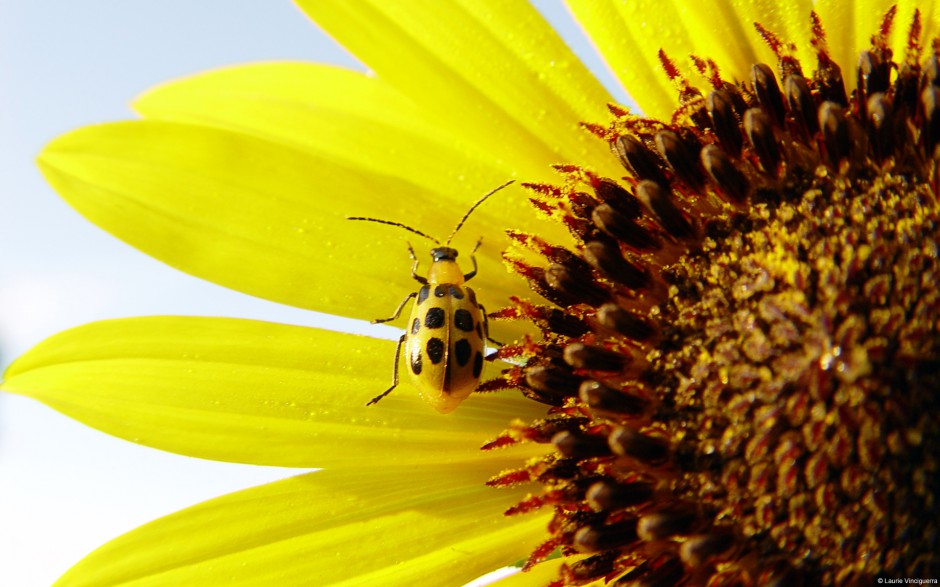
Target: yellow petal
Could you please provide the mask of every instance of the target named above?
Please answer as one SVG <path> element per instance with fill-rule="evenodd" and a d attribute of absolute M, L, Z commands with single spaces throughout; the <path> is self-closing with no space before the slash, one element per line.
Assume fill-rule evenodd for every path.
<path fill-rule="evenodd" d="M 338 163 L 280 144 L 223 129 L 165 122 L 139 121 L 87 127 L 55 139 L 40 155 L 40 165 L 47 178 L 69 203 L 93 222 L 137 248 L 181 270 L 243 292 L 290 305 L 363 319 L 386 318 L 408 292 L 414 291 L 406 242 L 410 233 L 386 226 L 346 220 L 352 214 L 403 220 L 442 236 L 451 230 L 466 208 L 437 207 L 433 196 L 405 182 L 362 168 Z M 463 232 L 455 246 L 468 249 L 480 234 L 487 235 L 478 254 L 481 276 L 473 282 L 482 302 L 492 308 L 505 304 L 509 295 L 528 292 L 523 281 L 505 270 L 498 255 L 506 242 L 503 231 L 510 226 L 495 208 L 473 217 L 472 233 Z M 521 189 L 511 185 L 499 198 L 524 197 Z M 420 241 L 417 249 L 423 264 L 427 259 L 428 245 Z"/>
<path fill-rule="evenodd" d="M 530 570 L 526 572 L 521 571 L 496 581 L 490 585 L 501 587 L 527 587 L 535 585 L 547 585 L 552 581 L 558 579 L 560 567 L 566 561 L 561 558 L 556 558 L 539 564 Z"/>
<path fill-rule="evenodd" d="M 298 63 L 269 63 L 228 68 L 195 76 L 158 87 L 137 100 L 134 107 L 148 118 L 218 126 L 285 144 L 348 168 L 361 168 L 365 174 L 391 179 L 427 199 L 402 196 L 399 210 L 386 206 L 387 190 L 381 188 L 372 197 L 379 204 L 372 214 L 397 214 L 396 219 L 412 223 L 421 219 L 415 208 L 428 206 L 439 229 L 431 232 L 444 238 L 464 210 L 485 192 L 515 175 L 512 161 L 501 160 L 430 121 L 414 102 L 373 76 L 329 66 Z M 561 236 L 562 228 L 556 223 L 534 223 L 530 204 L 523 198 L 505 198 L 504 194 L 477 214 L 501 217 L 514 228 Z"/>
<path fill-rule="evenodd" d="M 841 2 L 837 0 L 821 0 L 816 7 L 826 31 L 829 47 L 833 57 L 841 66 L 847 84 L 851 89 L 855 84 L 854 75 L 847 75 L 857 64 L 859 52 L 869 48 L 871 37 L 877 33 L 885 15 L 891 6 L 897 5 L 897 13 L 894 20 L 890 43 L 898 60 L 902 60 L 906 52 L 908 37 L 915 7 L 921 10 L 921 22 L 925 30 L 920 40 L 924 46 L 929 47 L 930 39 L 937 35 L 940 18 L 940 2 L 899 2 L 895 0 L 865 0 L 861 2 Z"/>
<path fill-rule="evenodd" d="M 764 0 L 703 0 L 696 2 L 654 2 L 647 0 L 620 2 L 612 0 L 568 0 L 571 11 L 593 40 L 602 56 L 628 92 L 648 116 L 668 119 L 677 106 L 677 89 L 665 74 L 657 57 L 661 48 L 695 84 L 702 81 L 694 77 L 689 55 L 714 59 L 728 81 L 748 80 L 750 65 L 756 62 L 776 63 L 776 59 L 756 34 L 753 23 L 758 22 L 787 40 L 801 41 L 808 39 L 810 3 L 805 0 L 784 5 Z"/>
<path fill-rule="evenodd" d="M 547 522 L 545 516 L 505 517 L 501 512 L 520 496 L 519 492 L 488 489 L 481 483 L 479 470 L 454 467 L 374 467 L 374 455 L 360 455 L 362 465 L 354 470 L 322 471 L 223 496 L 152 522 L 110 542 L 88 556 L 58 581 L 57 587 L 132 585 L 136 587 L 192 585 L 409 585 L 424 584 L 458 585 L 525 556 L 538 542 Z"/>
<path fill-rule="evenodd" d="M 407 382 L 376 406 L 365 407 L 365 402 L 388 387 L 390 382 L 394 343 L 360 336 L 249 320 L 185 317 L 146 317 L 98 322 L 63 332 L 38 345 L 10 366 L 2 390 L 31 396 L 88 425 L 129 440 L 173 452 L 215 460 L 298 467 L 361 466 L 365 454 L 376 462 L 401 464 L 499 462 L 494 468 L 514 466 L 537 448 L 483 453 L 479 445 L 500 433 L 514 416 L 529 419 L 545 412 L 513 393 L 471 397 L 452 415 L 442 416 L 417 399 L 416 392 Z"/>
<path fill-rule="evenodd" d="M 906 37 L 909 30 L 914 9 L 919 7 L 921 14 L 921 22 L 924 28 L 921 40 L 923 46 L 929 50 L 931 40 L 940 36 L 940 2 L 932 0 L 928 2 L 899 2 L 899 9 L 898 22 L 904 34 L 903 39 L 896 39 L 894 46 L 897 55 L 904 55 L 902 50 L 905 46 Z"/>
<path fill-rule="evenodd" d="M 413 100 L 424 111 L 435 117 L 434 121 L 462 140 L 467 140 L 495 158 L 509 161 L 522 177 L 532 180 L 548 179 L 548 164 L 573 161 L 591 165 L 607 175 L 622 174 L 605 144 L 578 128 L 578 121 L 604 122 L 610 118 L 605 108 L 610 96 L 571 52 L 557 34 L 528 3 L 522 1 L 484 2 L 469 0 L 454 2 L 423 1 L 417 4 L 377 0 L 350 2 L 339 0 L 297 0 L 301 8 L 343 46 L 357 56 L 382 79 Z"/>
<path fill-rule="evenodd" d="M 647 34 L 638 36 L 631 28 L 630 24 L 621 13 L 621 5 L 610 1 L 568 0 L 567 4 L 573 15 L 585 30 L 611 71 L 631 97 L 647 116 L 663 117 L 672 113 L 676 107 L 676 91 L 663 74 L 656 58 L 657 48 L 652 50 L 641 42 L 645 37 L 656 36 L 656 29 L 647 26 Z"/>

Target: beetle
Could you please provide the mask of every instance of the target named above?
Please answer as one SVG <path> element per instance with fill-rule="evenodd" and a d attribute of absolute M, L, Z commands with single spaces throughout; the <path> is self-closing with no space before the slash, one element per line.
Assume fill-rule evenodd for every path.
<path fill-rule="evenodd" d="M 414 300 L 406 330 L 398 340 L 394 360 L 392 385 L 365 405 L 374 405 L 399 386 L 399 365 L 403 346 L 412 379 L 420 394 L 434 409 L 443 414 L 451 412 L 478 387 L 483 367 L 485 344 L 489 337 L 485 308 L 478 302 L 474 291 L 465 284 L 477 274 L 477 263 L 474 255 L 482 242 L 482 237 L 470 253 L 473 270 L 464 274 L 457 263 L 458 251 L 448 245 L 473 211 L 492 195 L 511 184 L 511 180 L 486 193 L 465 213 L 443 245 L 434 237 L 398 222 L 366 217 L 348 217 L 349 220 L 370 221 L 399 227 L 432 241 L 437 245 L 431 251 L 432 262 L 425 278 L 417 274 L 419 262 L 410 243 L 408 249 L 412 262 L 411 275 L 422 287 L 406 296 L 391 317 L 373 320 L 373 324 L 389 322 L 398 318 L 409 301 Z"/>

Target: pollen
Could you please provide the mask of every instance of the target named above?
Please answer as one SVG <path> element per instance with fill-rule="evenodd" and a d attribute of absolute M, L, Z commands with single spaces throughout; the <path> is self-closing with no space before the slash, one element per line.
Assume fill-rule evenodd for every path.
<path fill-rule="evenodd" d="M 660 62 L 679 87 L 679 104 L 671 121 L 646 119 L 615 105 L 609 124 L 585 124 L 624 166 L 624 177 L 604 178 L 577 164 L 558 166 L 559 182 L 528 186 L 537 209 L 564 223 L 579 244 L 570 250 L 515 231 L 510 237 L 530 254 L 509 254 L 509 263 L 543 301 L 516 300 L 490 318 L 530 321 L 541 336 L 499 349 L 499 357 L 519 363 L 500 382 L 551 408 L 545 420 L 516 424 L 485 448 L 536 441 L 554 447 L 548 456 L 494 477 L 492 486 L 529 483 L 543 488 L 507 512 L 511 516 L 546 507 L 555 513 L 544 544 L 530 556 L 529 568 L 557 551 L 566 559 L 556 585 L 581 585 L 602 579 L 618 585 L 869 585 L 879 576 L 935 577 L 940 575 L 940 470 L 940 398 L 940 204 L 940 39 L 925 51 L 918 14 L 910 25 L 907 53 L 896 59 L 885 40 L 895 22 L 892 8 L 853 70 L 844 70 L 828 56 L 824 27 L 813 13 L 815 65 L 798 62 L 792 45 L 758 24 L 757 32 L 777 54 L 777 64 L 755 64 L 744 82 L 723 79 L 716 63 L 697 56 L 691 62 L 711 87 L 695 88 L 672 57 L 661 53 Z"/>

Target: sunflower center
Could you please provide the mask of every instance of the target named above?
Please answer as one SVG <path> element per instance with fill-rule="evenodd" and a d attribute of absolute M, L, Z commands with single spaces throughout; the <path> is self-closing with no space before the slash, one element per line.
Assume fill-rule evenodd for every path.
<path fill-rule="evenodd" d="M 857 88 L 847 92 L 839 66 L 828 57 L 823 30 L 813 14 L 818 67 L 811 78 L 770 32 L 757 28 L 779 55 L 778 69 L 756 64 L 746 84 L 723 81 L 710 60 L 693 61 L 713 87 L 706 95 L 685 81 L 665 54 L 659 57 L 680 88 L 680 107 L 671 121 L 648 120 L 616 107 L 610 126 L 585 125 L 609 144 L 630 175 L 617 179 L 600 178 L 578 165 L 559 166 L 562 185 L 530 185 L 539 207 L 564 223 L 580 243 L 575 251 L 555 246 L 531 235 L 512 233 L 511 238 L 549 260 L 544 267 L 511 254 L 506 259 L 549 304 L 519 300 L 493 317 L 531 320 L 542 331 L 542 338 L 500 348 L 502 357 L 526 363 L 489 386 L 514 387 L 552 409 L 545 420 L 517 425 L 488 446 L 519 442 L 551 442 L 556 450 L 543 459 L 492 479 L 492 486 L 537 481 L 545 491 L 509 510 L 512 514 L 549 506 L 555 513 L 548 540 L 530 559 L 531 566 L 558 548 L 566 558 L 558 585 L 617 579 L 617 584 L 817 584 L 848 584 L 887 573 L 927 576 L 938 571 L 938 481 L 940 340 L 938 161 L 940 152 L 940 44 L 923 60 L 916 16 L 904 62 L 896 64 L 886 42 L 894 12 L 890 12 L 856 69 Z"/>
<path fill-rule="evenodd" d="M 881 174 L 872 179 L 847 180 L 818 177 L 798 199 L 760 210 L 750 231 L 733 230 L 670 268 L 671 298 L 663 307 L 663 318 L 669 325 L 648 380 L 665 407 L 656 415 L 688 462 L 680 463 L 682 482 L 672 487 L 675 494 L 708 510 L 715 520 L 732 522 L 741 538 L 785 554 L 793 564 L 858 569 L 875 575 L 883 568 L 910 568 L 921 553 L 906 547 L 914 535 L 925 539 L 937 531 L 936 518 L 918 514 L 936 511 L 930 478 L 936 474 L 936 458 L 922 451 L 939 443 L 928 420 L 939 413 L 934 391 L 940 388 L 937 366 L 940 350 L 935 324 L 940 312 L 940 296 L 933 284 L 940 276 L 936 249 L 940 238 L 940 213 L 930 189 L 895 175 Z"/>

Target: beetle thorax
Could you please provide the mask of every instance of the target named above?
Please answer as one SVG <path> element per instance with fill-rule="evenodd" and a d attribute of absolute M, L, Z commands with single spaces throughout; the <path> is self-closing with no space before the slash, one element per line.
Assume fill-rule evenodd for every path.
<path fill-rule="evenodd" d="M 437 247 L 431 250 L 431 255 L 433 260 L 429 270 L 427 278 L 430 283 L 449 283 L 458 285 L 464 283 L 464 275 L 455 260 L 458 254 L 457 250 L 449 247 Z"/>

